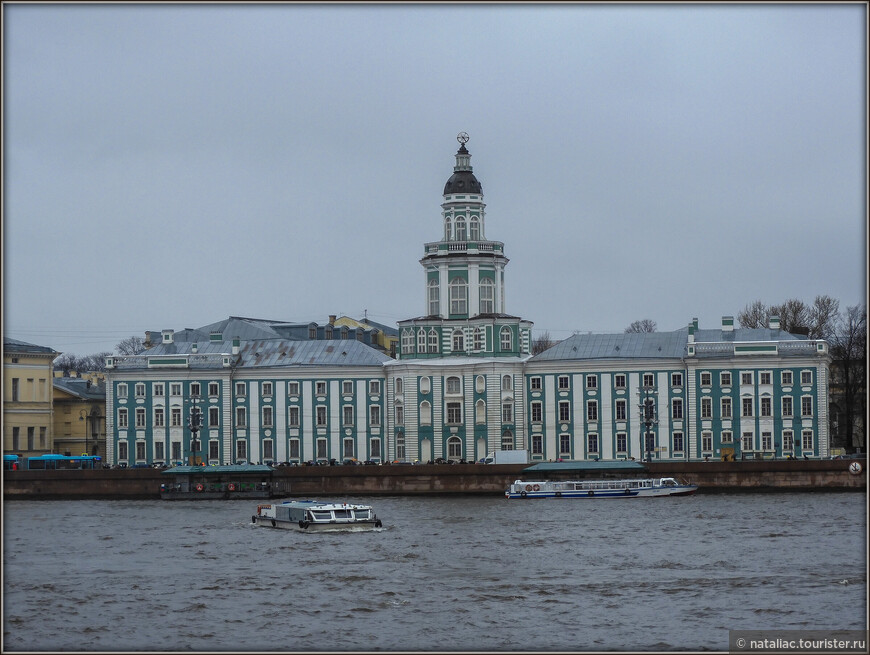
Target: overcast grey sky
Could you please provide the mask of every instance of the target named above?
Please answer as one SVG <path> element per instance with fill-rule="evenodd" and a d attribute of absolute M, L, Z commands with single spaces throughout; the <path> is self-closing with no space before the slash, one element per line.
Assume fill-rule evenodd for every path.
<path fill-rule="evenodd" d="M 254 5 L 4 5 L 4 330 L 8 336 L 80 355 L 110 350 L 123 338 L 153 330 L 201 326 L 233 315 L 323 324 L 332 313 L 391 323 L 425 313 L 423 243 L 441 239 L 441 192 L 453 168 L 457 132 L 468 131 L 472 164 L 486 196 L 487 238 L 506 243 L 506 309 L 560 340 L 576 331 L 620 332 L 636 319 L 651 318 L 661 331 L 678 329 L 697 316 L 702 327 L 714 327 L 755 299 L 770 304 L 828 294 L 845 306 L 864 302 L 866 294 L 866 5 Z"/>

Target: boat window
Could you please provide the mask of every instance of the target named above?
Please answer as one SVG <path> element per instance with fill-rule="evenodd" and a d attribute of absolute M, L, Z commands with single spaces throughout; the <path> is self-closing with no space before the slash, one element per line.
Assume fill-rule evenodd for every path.
<path fill-rule="evenodd" d="M 351 518 L 351 510 L 343 509 L 335 509 L 334 514 L 336 519 L 344 519 Z"/>
<path fill-rule="evenodd" d="M 312 510 L 311 513 L 314 520 L 319 521 L 327 521 L 331 519 L 331 513 L 328 511 L 322 511 Z"/>
<path fill-rule="evenodd" d="M 357 519 L 370 519 L 370 510 L 366 509 L 365 510 L 361 509 L 356 509 L 358 510 L 354 510 L 354 517 Z"/>

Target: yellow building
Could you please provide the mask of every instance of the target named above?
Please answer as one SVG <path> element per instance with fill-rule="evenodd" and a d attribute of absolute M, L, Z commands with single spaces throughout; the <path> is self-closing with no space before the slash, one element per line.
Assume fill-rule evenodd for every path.
<path fill-rule="evenodd" d="M 106 404 L 105 377 L 104 373 L 86 373 L 80 377 L 72 372 L 69 377 L 55 377 L 53 381 L 54 399 L 54 449 L 58 454 L 79 455 L 84 454 L 105 456 L 105 410 Z"/>
<path fill-rule="evenodd" d="M 40 346 L 4 337 L 3 431 L 4 453 L 13 453 L 27 456 L 53 452 L 52 390 L 53 360 L 60 354 L 49 347 Z"/>
<path fill-rule="evenodd" d="M 351 328 L 360 328 L 371 331 L 372 340 L 371 341 L 372 346 L 382 351 L 391 357 L 395 358 L 398 341 L 398 329 L 365 319 L 357 320 L 345 316 L 339 317 L 330 314 L 329 323 L 334 326 L 339 327 L 343 326 Z"/>

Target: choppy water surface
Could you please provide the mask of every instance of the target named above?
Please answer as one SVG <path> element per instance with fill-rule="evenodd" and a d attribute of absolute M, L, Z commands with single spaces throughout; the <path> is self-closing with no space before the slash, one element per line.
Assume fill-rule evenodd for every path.
<path fill-rule="evenodd" d="M 356 497 L 339 499 L 373 504 L 385 528 L 371 533 L 306 534 L 255 527 L 249 523 L 255 501 L 17 501 L 4 504 L 4 650 L 498 650 L 728 650 L 728 629 L 865 629 L 866 606 L 866 497 L 859 493 L 784 493 L 774 494 L 702 495 L 685 498 L 613 500 L 509 500 L 499 497 Z"/>

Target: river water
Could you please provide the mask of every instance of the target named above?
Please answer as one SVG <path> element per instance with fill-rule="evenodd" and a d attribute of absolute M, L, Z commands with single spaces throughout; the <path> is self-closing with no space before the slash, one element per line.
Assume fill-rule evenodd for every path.
<path fill-rule="evenodd" d="M 721 494 L 674 498 L 615 500 L 507 500 L 502 497 L 342 497 L 335 500 L 372 504 L 385 526 L 377 532 L 309 534 L 255 527 L 249 522 L 257 501 L 16 501 L 4 503 L 4 652 L 33 650 L 190 651 L 432 650 L 437 651 L 728 650 L 728 630 L 850 630 L 867 628 L 866 498 L 863 493 L 817 493 Z"/>

